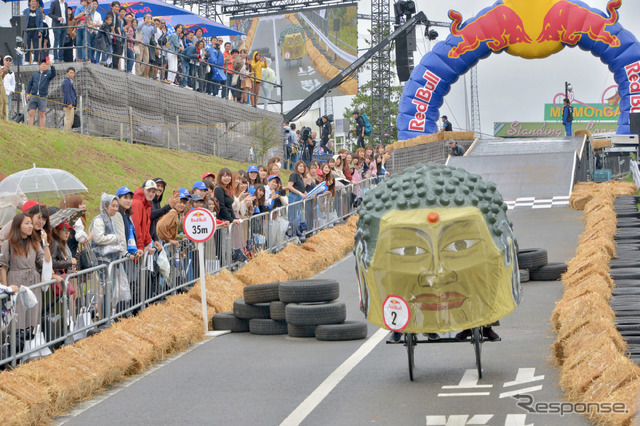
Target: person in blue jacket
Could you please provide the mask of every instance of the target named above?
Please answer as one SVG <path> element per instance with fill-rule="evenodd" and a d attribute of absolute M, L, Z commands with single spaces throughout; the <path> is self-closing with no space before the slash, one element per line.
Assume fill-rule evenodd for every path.
<path fill-rule="evenodd" d="M 563 116 L 562 122 L 565 127 L 566 136 L 572 136 L 572 130 L 573 112 L 573 108 L 570 104 L 570 100 L 567 98 L 564 99 Z"/>
<path fill-rule="evenodd" d="M 23 11 L 23 15 L 27 17 L 26 45 L 26 50 L 40 48 L 44 35 L 43 30 L 30 30 L 33 28 L 43 28 L 44 16 L 43 12 L 39 7 L 40 5 L 38 0 L 31 0 L 29 4 L 31 6 Z M 40 63 L 40 50 L 34 52 L 28 51 L 26 57 L 26 64 L 35 64 Z M 29 56 L 31 56 L 31 60 L 29 60 Z"/>
<path fill-rule="evenodd" d="M 45 127 L 47 106 L 47 100 L 50 81 L 56 76 L 56 71 L 54 66 L 50 66 L 46 58 L 40 61 L 39 71 L 34 73 L 31 77 L 27 85 L 26 92 L 26 97 L 28 104 L 28 124 L 33 126 L 34 122 L 36 108 L 39 113 L 39 121 L 41 129 Z"/>
<path fill-rule="evenodd" d="M 214 38 L 214 43 L 213 47 L 208 48 L 209 53 L 208 62 L 211 68 L 211 77 L 212 83 L 209 83 L 209 93 L 214 96 L 217 96 L 221 87 L 226 81 L 226 77 L 223 66 L 224 66 L 224 55 L 220 48 L 220 44 L 219 40 Z"/>
<path fill-rule="evenodd" d="M 75 74 L 75 68 L 70 66 L 67 70 L 66 76 L 62 84 L 63 100 L 64 108 L 63 106 L 64 114 L 64 131 L 71 131 L 74 120 L 74 112 L 77 102 L 76 90 L 74 86 L 73 81 Z"/>
<path fill-rule="evenodd" d="M 181 57 L 182 71 L 183 74 L 182 79 L 182 87 L 188 87 L 186 86 L 192 87 L 190 78 L 189 78 L 192 74 L 191 67 L 192 69 L 192 61 L 195 61 L 197 57 L 197 49 L 195 44 L 190 44 L 182 53 Z"/>

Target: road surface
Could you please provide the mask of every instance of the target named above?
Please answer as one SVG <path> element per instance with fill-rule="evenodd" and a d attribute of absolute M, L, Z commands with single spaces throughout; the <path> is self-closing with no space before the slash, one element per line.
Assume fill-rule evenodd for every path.
<path fill-rule="evenodd" d="M 548 321 L 555 303 L 561 297 L 562 285 L 558 282 L 531 282 L 523 284 L 525 297 L 520 307 L 496 328 L 503 341 L 483 344 L 483 380 L 476 379 L 473 347 L 469 344 L 439 344 L 419 345 L 416 349 L 415 382 L 409 381 L 406 354 L 403 345 L 385 345 L 387 333 L 370 325 L 368 340 L 348 342 L 320 342 L 313 339 L 296 339 L 283 336 L 258 336 L 247 334 L 228 334 L 205 341 L 141 377 L 134 378 L 102 395 L 84 403 L 66 417 L 57 418 L 57 423 L 72 425 L 232 424 L 237 425 L 277 425 L 281 424 L 332 425 L 398 424 L 405 425 L 447 425 L 482 424 L 515 426 L 524 425 L 589 425 L 584 417 L 569 415 L 530 414 L 517 406 L 517 400 L 508 395 L 526 392 L 538 402 L 559 402 L 564 400 L 557 384 L 558 371 L 549 363 L 549 347 L 555 339 Z M 509 213 L 521 248 L 542 247 L 548 249 L 550 261 L 566 261 L 574 256 L 578 236 L 583 230 L 582 213 L 565 208 L 543 210 L 520 210 Z M 349 256 L 319 276 L 340 281 L 341 297 L 348 305 L 348 319 L 363 319 L 359 310 L 353 256 Z"/>

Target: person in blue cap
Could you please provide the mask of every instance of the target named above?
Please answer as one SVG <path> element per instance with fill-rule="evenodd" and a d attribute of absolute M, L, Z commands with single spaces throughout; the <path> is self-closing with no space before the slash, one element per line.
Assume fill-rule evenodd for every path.
<path fill-rule="evenodd" d="M 206 184 L 202 181 L 198 181 L 193 184 L 192 191 L 192 195 L 197 194 L 203 201 L 207 194 L 207 188 Z"/>
<path fill-rule="evenodd" d="M 179 188 L 177 192 L 178 196 L 178 201 L 172 209 L 158 221 L 156 231 L 159 239 L 165 242 L 168 242 L 178 248 L 179 243 L 176 239 L 180 224 L 180 220 L 179 216 L 183 213 L 187 205 L 191 198 L 190 194 L 186 188 Z"/>
<path fill-rule="evenodd" d="M 134 225 L 130 218 L 132 213 L 131 208 L 134 192 L 124 185 L 117 190 L 116 195 L 119 201 L 119 211 L 112 219 L 115 226 L 116 234 L 120 237 L 120 241 L 123 249 L 127 251 L 133 260 L 136 257 L 142 256 L 143 252 L 137 248 L 137 237 Z"/>
<path fill-rule="evenodd" d="M 256 183 L 261 183 L 259 179 L 259 169 L 257 165 L 250 165 L 247 171 L 248 175 L 247 179 L 249 183 L 249 187 L 253 187 Z"/>
<path fill-rule="evenodd" d="M 192 208 L 205 208 L 205 201 L 203 197 L 202 197 L 198 194 L 194 192 L 190 197 Z"/>

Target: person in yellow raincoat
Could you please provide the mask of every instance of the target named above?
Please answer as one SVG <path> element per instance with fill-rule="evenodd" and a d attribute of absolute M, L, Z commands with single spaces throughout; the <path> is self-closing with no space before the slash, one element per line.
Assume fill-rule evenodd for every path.
<path fill-rule="evenodd" d="M 251 97 L 251 102 L 254 107 L 256 107 L 259 91 L 260 91 L 261 81 L 263 77 L 262 70 L 268 66 L 265 58 L 261 57 L 261 52 L 255 51 L 252 58 L 251 67 L 252 71 L 254 71 L 255 83 L 253 86 L 253 94 Z"/>
<path fill-rule="evenodd" d="M 361 308 L 369 322 L 393 331 L 392 340 L 400 340 L 400 333 L 428 333 L 430 338 L 437 339 L 439 333 L 463 330 L 455 337 L 465 341 L 471 328 L 482 327 L 485 338 L 496 341 L 499 337 L 488 325 L 511 313 L 520 302 L 521 294 L 517 261 L 517 250 L 510 223 L 506 215 L 507 206 L 496 189 L 495 183 L 483 181 L 481 177 L 456 168 L 431 163 L 426 166 L 408 167 L 403 174 L 392 176 L 367 192 L 358 210 L 355 255 L 360 294 Z"/>

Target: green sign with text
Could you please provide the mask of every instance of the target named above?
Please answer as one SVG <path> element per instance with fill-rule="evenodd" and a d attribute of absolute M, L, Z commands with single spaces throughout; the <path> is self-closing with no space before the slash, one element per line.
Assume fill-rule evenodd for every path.
<path fill-rule="evenodd" d="M 613 121 L 617 122 L 620 114 L 619 107 L 605 106 L 601 104 L 586 104 L 587 106 L 575 103 L 571 105 L 574 107 L 573 118 L 574 121 Z M 562 121 L 563 109 L 562 105 L 556 107 L 552 104 L 545 104 L 545 108 L 544 121 Z"/>
<path fill-rule="evenodd" d="M 499 137 L 511 138 L 534 137 L 545 137 L 549 136 L 560 137 L 565 135 L 565 130 L 562 123 L 552 122 L 522 122 L 515 121 L 511 122 L 494 122 L 494 136 Z M 617 122 L 597 122 L 591 121 L 585 122 L 573 123 L 572 130 L 586 129 L 595 134 L 615 132 L 617 128 Z"/>

